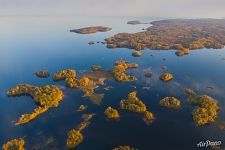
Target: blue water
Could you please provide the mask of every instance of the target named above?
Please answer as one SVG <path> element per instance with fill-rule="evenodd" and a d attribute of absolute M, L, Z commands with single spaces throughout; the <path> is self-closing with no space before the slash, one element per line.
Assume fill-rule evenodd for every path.
<path fill-rule="evenodd" d="M 194 89 L 198 94 L 207 94 L 218 100 L 220 105 L 219 117 L 218 121 L 225 121 L 225 61 L 221 59 L 225 57 L 225 49 L 218 50 L 206 49 L 192 51 L 188 56 L 182 57 L 177 57 L 174 51 L 159 51 L 149 50 L 143 51 L 141 57 L 135 58 L 131 56 L 132 51 L 126 48 L 116 49 L 108 49 L 102 44 L 88 45 L 88 41 L 104 41 L 105 38 L 120 32 L 127 32 L 132 33 L 141 31 L 150 25 L 130 25 L 126 24 L 127 21 L 137 19 L 144 21 L 150 21 L 157 20 L 157 18 L 106 17 L 44 16 L 8 16 L 0 17 L 0 128 L 0 145 L 11 139 L 15 138 L 24 137 L 27 149 L 37 149 L 60 150 L 65 149 L 66 137 L 69 130 L 75 127 L 82 121 L 81 114 L 86 113 L 95 113 L 96 115 L 91 121 L 90 126 L 82 132 L 86 140 L 77 147 L 78 150 L 109 150 L 118 145 L 130 145 L 138 148 L 142 150 L 162 150 L 166 149 L 175 150 L 188 150 L 197 149 L 196 145 L 201 141 L 209 140 L 214 141 L 222 141 L 222 147 L 225 147 L 225 130 L 219 129 L 216 123 L 202 127 L 196 127 L 193 122 L 191 114 L 193 107 L 187 104 L 185 95 L 183 89 L 187 87 Z M 28 113 L 32 111 L 36 106 L 30 97 L 21 97 L 9 98 L 5 94 L 8 89 L 20 83 L 27 83 L 42 86 L 47 84 L 51 84 L 63 86 L 63 82 L 53 82 L 51 77 L 46 79 L 38 78 L 34 75 L 35 71 L 42 69 L 49 70 L 51 74 L 61 69 L 73 68 L 78 71 L 89 70 L 92 65 L 100 65 L 107 70 L 111 68 L 116 60 L 122 58 L 130 62 L 135 62 L 139 64 L 139 68 L 128 72 L 138 77 L 138 81 L 126 83 L 120 83 L 112 81 L 106 81 L 106 86 L 113 86 L 110 90 L 106 91 L 101 87 L 97 89 L 96 93 L 105 93 L 105 97 L 99 106 L 94 104 L 86 98 L 81 96 L 84 94 L 79 90 L 63 88 L 65 96 L 59 107 L 48 111 L 30 123 L 20 126 L 15 126 L 13 121 L 17 120 L 21 114 Z M 119 121 L 107 121 L 104 116 L 104 111 L 108 106 L 119 107 L 119 101 L 127 96 L 130 90 L 137 90 L 139 98 L 143 100 L 151 112 L 155 114 L 156 119 L 150 126 L 146 125 L 141 116 L 137 114 L 120 111 L 121 117 Z M 110 26 L 114 29 L 109 32 L 84 35 L 69 32 L 70 29 L 98 25 Z M 168 110 L 159 106 L 159 100 L 166 96 L 174 96 L 180 98 L 183 105 L 179 111 Z M 174 80 L 168 83 L 161 82 L 158 77 L 161 72 L 170 72 L 174 74 Z M 141 72 L 146 69 L 150 69 L 154 72 L 152 78 L 146 79 Z M 88 109 L 84 112 L 77 112 L 76 110 L 80 104 L 84 104 L 88 105 Z M 161 69 L 165 64 L 168 68 L 168 70 Z M 215 89 L 208 89 L 207 86 L 213 86 Z M 143 87 L 150 87 L 150 90 L 143 89 Z M 153 53 L 154 57 L 149 56 Z"/>

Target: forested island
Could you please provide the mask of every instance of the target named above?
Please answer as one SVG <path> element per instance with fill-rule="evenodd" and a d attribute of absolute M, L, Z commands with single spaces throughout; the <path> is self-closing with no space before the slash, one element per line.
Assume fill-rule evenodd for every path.
<path fill-rule="evenodd" d="M 88 27 L 77 29 L 73 29 L 69 31 L 72 32 L 73 32 L 81 34 L 90 34 L 98 32 L 106 32 L 111 30 L 113 29 L 109 27 L 99 26 L 94 26 L 92 27 Z"/>
<path fill-rule="evenodd" d="M 157 50 L 166 50 L 173 49 L 178 50 L 176 54 L 179 56 L 188 54 L 190 50 L 206 48 L 219 49 L 223 48 L 225 44 L 225 19 L 171 19 L 167 20 L 154 21 L 150 23 L 153 25 L 149 27 L 145 31 L 136 33 L 119 33 L 110 37 L 105 39 L 108 48 L 126 48 L 138 50 L 150 49 Z"/>

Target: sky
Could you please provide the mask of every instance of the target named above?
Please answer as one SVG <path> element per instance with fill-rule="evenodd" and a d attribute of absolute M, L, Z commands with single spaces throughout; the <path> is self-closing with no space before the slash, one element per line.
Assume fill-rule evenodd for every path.
<path fill-rule="evenodd" d="M 207 18 L 225 18 L 225 0 L 0 0 L 0 15 L 68 15 L 91 16 L 139 16 L 162 17 L 174 17 Z"/>

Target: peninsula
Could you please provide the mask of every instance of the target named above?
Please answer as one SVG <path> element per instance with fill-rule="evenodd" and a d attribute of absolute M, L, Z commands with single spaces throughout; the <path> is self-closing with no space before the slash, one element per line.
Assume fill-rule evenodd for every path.
<path fill-rule="evenodd" d="M 145 31 L 136 33 L 119 33 L 110 37 L 105 39 L 108 48 L 126 48 L 138 50 L 150 49 L 157 50 L 166 50 L 173 49 L 178 50 L 177 55 L 179 56 L 188 54 L 189 50 L 200 49 L 205 48 L 220 49 L 224 47 L 225 43 L 225 19 L 171 19 L 167 20 L 154 21 L 150 23 L 153 25 L 149 27 Z"/>

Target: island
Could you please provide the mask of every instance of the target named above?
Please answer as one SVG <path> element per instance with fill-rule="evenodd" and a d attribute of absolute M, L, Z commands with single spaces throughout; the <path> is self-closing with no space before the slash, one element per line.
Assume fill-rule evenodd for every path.
<path fill-rule="evenodd" d="M 74 129 L 73 129 L 69 131 L 67 135 L 68 136 L 66 144 L 68 149 L 72 149 L 78 146 L 84 139 L 83 135 L 80 133 L 81 132 Z"/>
<path fill-rule="evenodd" d="M 23 138 L 18 138 L 20 139 L 15 139 L 11 140 L 4 144 L 3 143 L 2 150 L 25 150 L 25 146 L 24 148 L 25 142 Z"/>
<path fill-rule="evenodd" d="M 91 69 L 93 72 L 102 71 L 103 71 L 103 68 L 101 66 L 97 65 L 93 65 L 92 67 L 91 65 Z"/>
<path fill-rule="evenodd" d="M 189 88 L 185 88 L 184 90 L 185 94 L 187 94 L 189 96 L 195 96 L 196 94 L 194 90 Z"/>
<path fill-rule="evenodd" d="M 79 76 L 77 76 L 77 73 L 75 69 L 64 69 L 57 72 L 53 75 L 53 80 L 56 81 L 64 81 L 66 86 L 69 88 L 79 89 L 83 92 L 85 97 L 87 97 L 94 103 L 99 105 L 105 94 L 101 94 L 95 93 L 95 90 L 100 86 L 104 85 L 105 80 L 114 78 L 117 81 L 121 82 L 125 82 L 137 80 L 137 77 L 130 75 L 129 75 L 125 72 L 129 69 L 134 69 L 138 67 L 138 64 L 134 63 L 129 63 L 124 60 L 120 59 L 122 60 L 117 60 L 112 68 L 112 69 L 105 71 L 101 66 L 95 65 L 91 66 L 91 72 L 84 72 Z"/>
<path fill-rule="evenodd" d="M 162 73 L 159 78 L 161 78 L 159 79 L 165 82 L 171 81 L 173 79 L 173 75 L 170 73 Z"/>
<path fill-rule="evenodd" d="M 86 110 L 88 106 L 86 105 L 81 104 L 77 110 L 79 112 Z"/>
<path fill-rule="evenodd" d="M 120 103 L 120 108 L 128 111 L 140 113 L 144 113 L 147 109 L 146 105 L 137 97 L 137 92 L 135 91 L 131 92 L 128 95 L 128 96 L 127 100 L 121 100 Z"/>
<path fill-rule="evenodd" d="M 44 70 L 40 70 L 35 73 L 36 76 L 41 78 L 45 78 L 49 77 L 49 72 Z"/>
<path fill-rule="evenodd" d="M 109 27 L 99 26 L 94 26 L 92 27 L 88 27 L 77 29 L 73 29 L 69 31 L 72 32 L 73 32 L 81 34 L 90 34 L 100 32 L 106 32 L 111 30 L 113 29 Z"/>
<path fill-rule="evenodd" d="M 48 107 L 37 107 L 39 108 L 35 108 L 33 112 L 28 114 L 23 114 L 15 124 L 16 125 L 24 124 L 29 122 L 33 120 L 38 117 L 38 116 L 42 114 L 48 110 Z"/>
<path fill-rule="evenodd" d="M 148 23 L 144 23 L 138 20 L 131 20 L 133 21 L 129 21 L 126 23 L 132 25 L 145 24 L 150 24 Z"/>
<path fill-rule="evenodd" d="M 120 102 L 120 108 L 127 111 L 131 112 L 135 112 L 141 114 L 143 114 L 143 119 L 147 125 L 148 125 L 153 122 L 153 121 L 155 118 L 152 112 L 148 111 L 148 110 L 145 104 L 137 97 L 137 92 L 135 91 L 133 91 L 128 94 L 128 98 L 126 99 L 122 99 Z"/>
<path fill-rule="evenodd" d="M 115 62 L 115 65 L 111 72 L 112 72 L 112 74 L 115 78 L 116 81 L 124 82 L 128 81 L 132 81 L 137 80 L 137 77 L 129 75 L 126 74 L 126 70 L 129 69 L 133 69 L 138 67 L 138 64 L 132 63 L 127 63 L 127 62 L 123 60 L 119 60 Z"/>
<path fill-rule="evenodd" d="M 179 109 L 181 105 L 181 104 L 180 100 L 174 97 L 166 97 L 161 100 L 160 101 L 160 106 L 174 109 Z"/>
<path fill-rule="evenodd" d="M 83 122 L 82 122 L 78 125 L 77 126 L 75 129 L 78 131 L 80 131 L 80 132 L 85 129 L 89 126 L 91 122 L 89 121 L 97 114 L 91 113 L 89 114 L 82 114 L 82 116 Z"/>
<path fill-rule="evenodd" d="M 148 125 L 150 125 L 153 121 L 155 118 L 153 113 L 149 111 L 145 111 L 143 117 L 144 122 Z"/>
<path fill-rule="evenodd" d="M 179 56 L 185 55 L 189 53 L 189 50 L 200 49 L 205 48 L 220 49 L 224 47 L 225 43 L 225 32 L 224 34 L 225 26 L 225 19 L 171 19 L 165 20 L 155 21 L 151 22 L 152 26 L 148 27 L 146 31 L 135 33 L 119 33 L 110 37 L 105 39 L 108 48 L 127 48 L 137 50 L 151 49 L 156 50 L 170 50 L 168 49 L 180 50 L 176 54 Z"/>
<path fill-rule="evenodd" d="M 85 121 L 83 122 L 87 122 L 93 118 L 96 114 L 92 113 L 88 114 L 82 114 L 82 119 Z"/>
<path fill-rule="evenodd" d="M 52 107 L 57 107 L 62 99 L 63 97 L 63 92 L 56 86 L 52 85 L 48 85 L 41 87 L 34 86 L 29 84 L 19 84 L 14 87 L 8 90 L 7 93 L 8 96 L 13 96 L 28 95 L 32 97 L 36 103 L 38 103 L 40 106 L 45 107 L 51 108 Z"/>
<path fill-rule="evenodd" d="M 59 81 L 64 80 L 71 77 L 74 78 L 72 77 L 76 77 L 76 73 L 77 75 L 76 70 L 72 69 L 63 69 L 65 70 L 61 70 L 57 72 L 53 75 L 53 80 L 55 81 Z"/>
<path fill-rule="evenodd" d="M 108 120 L 109 119 L 115 120 L 119 119 L 120 116 L 118 110 L 111 107 L 108 107 L 105 111 L 104 113 Z"/>
<path fill-rule="evenodd" d="M 96 115 L 94 114 L 84 114 L 83 116 L 82 114 L 83 122 L 80 123 L 76 128 L 72 129 L 68 132 L 67 137 L 66 145 L 68 149 L 72 149 L 76 148 L 79 144 L 83 142 L 84 138 L 83 134 L 80 132 L 89 126 L 90 122 L 89 120 L 91 119 Z"/>
<path fill-rule="evenodd" d="M 96 43 L 93 41 L 88 42 L 89 45 L 92 45 Z"/>
<path fill-rule="evenodd" d="M 26 95 L 31 96 L 38 105 L 40 105 L 40 107 L 33 109 L 35 110 L 31 113 L 22 115 L 16 123 L 16 125 L 23 124 L 27 123 L 33 120 L 40 115 L 45 112 L 50 108 L 58 107 L 59 104 L 63 97 L 64 96 L 62 91 L 56 86 L 51 85 L 47 85 L 42 87 L 38 87 L 33 85 L 27 84 L 19 84 L 14 87 L 9 89 L 7 92 L 7 96 L 17 96 Z"/>
<path fill-rule="evenodd" d="M 185 89 L 186 93 L 187 94 L 189 95 L 188 99 L 188 103 L 194 106 L 198 106 L 198 107 L 194 109 L 192 113 L 193 119 L 194 121 L 197 126 L 201 126 L 215 122 L 218 116 L 218 112 L 219 108 L 218 101 L 211 97 L 207 95 L 199 95 L 194 93 L 196 92 L 191 92 L 192 90 Z"/>
<path fill-rule="evenodd" d="M 132 52 L 132 56 L 136 57 L 140 57 L 141 56 L 141 52 L 136 50 Z"/>
<path fill-rule="evenodd" d="M 123 146 L 119 146 L 112 149 L 113 150 L 139 150 L 130 146 L 124 145 Z"/>
<path fill-rule="evenodd" d="M 189 48 L 187 48 L 181 47 L 180 49 L 175 52 L 175 54 L 178 56 L 182 56 L 190 54 L 189 53 Z"/>
<path fill-rule="evenodd" d="M 79 78 L 76 74 L 76 70 L 72 69 L 66 69 L 58 71 L 54 74 L 53 79 L 55 81 L 59 81 L 64 80 L 67 87 L 70 88 L 80 89 L 84 94 L 84 96 L 89 98 L 90 100 L 96 104 L 100 104 L 101 101 L 104 96 L 104 94 L 99 94 L 95 93 L 94 89 L 98 88 L 98 85 L 102 85 L 107 77 L 106 76 L 104 73 L 100 74 L 98 72 L 94 72 L 88 73 L 80 77 Z"/>

